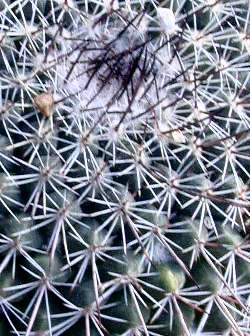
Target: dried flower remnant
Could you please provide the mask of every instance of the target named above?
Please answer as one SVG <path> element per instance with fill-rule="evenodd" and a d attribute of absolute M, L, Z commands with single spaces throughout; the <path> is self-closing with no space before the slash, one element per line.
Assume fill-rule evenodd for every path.
<path fill-rule="evenodd" d="M 52 93 L 48 92 L 46 92 L 41 94 L 40 94 L 35 97 L 34 100 L 35 105 L 39 111 L 39 112 L 43 113 L 41 114 L 47 118 L 48 118 L 53 115 L 54 101 Z"/>

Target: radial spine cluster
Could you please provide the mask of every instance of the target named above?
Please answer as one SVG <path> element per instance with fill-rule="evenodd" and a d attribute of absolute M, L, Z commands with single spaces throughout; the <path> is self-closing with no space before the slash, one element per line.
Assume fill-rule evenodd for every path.
<path fill-rule="evenodd" d="M 250 335 L 250 155 L 250 2 L 244 0 L 0 0 L 0 335 L 37 336 L 242 336 Z"/>

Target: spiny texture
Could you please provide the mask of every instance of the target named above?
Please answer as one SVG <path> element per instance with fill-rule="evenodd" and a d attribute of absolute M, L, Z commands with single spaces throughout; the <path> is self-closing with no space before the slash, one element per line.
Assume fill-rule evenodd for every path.
<path fill-rule="evenodd" d="M 149 0 L 16 0 L 0 0 L 0 335 L 73 336 L 121 335 L 126 336 L 239 335 L 250 335 L 249 305 L 250 301 L 249 187 L 250 117 L 250 6 L 248 0 Z"/>

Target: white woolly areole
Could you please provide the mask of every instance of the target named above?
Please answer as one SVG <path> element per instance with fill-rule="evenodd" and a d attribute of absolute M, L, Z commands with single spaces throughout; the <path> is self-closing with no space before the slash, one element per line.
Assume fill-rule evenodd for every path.
<path fill-rule="evenodd" d="M 152 256 L 152 258 L 153 262 L 160 263 L 168 262 L 172 259 L 171 258 L 169 254 L 162 244 L 160 244 L 157 240 L 154 245 L 154 252 Z"/>
<path fill-rule="evenodd" d="M 117 10 L 119 9 L 119 5 L 118 0 L 103 0 L 103 3 L 106 11 L 109 12 L 112 10 Z"/>
<path fill-rule="evenodd" d="M 90 114 L 92 115 L 91 109 L 93 109 L 93 115 L 95 119 L 101 116 L 107 108 L 113 117 L 117 115 L 119 121 L 122 114 L 127 108 L 129 104 L 128 98 L 126 94 L 122 94 L 119 98 L 114 100 L 111 105 L 109 104 L 116 91 L 118 90 L 122 83 L 126 81 L 126 76 L 131 70 L 131 63 L 137 56 L 140 52 L 136 51 L 132 56 L 127 52 L 129 46 L 131 46 L 131 50 L 137 45 L 143 42 L 143 38 L 138 36 L 136 38 L 132 33 L 124 34 L 121 39 L 117 39 L 110 49 L 114 49 L 112 55 L 118 54 L 123 55 L 121 64 L 117 63 L 118 64 L 116 73 L 111 76 L 103 82 L 102 78 L 108 74 L 111 65 L 104 62 L 92 78 L 91 75 L 93 72 L 88 72 L 88 68 L 90 68 L 94 65 L 87 62 L 96 58 L 101 59 L 102 55 L 103 39 L 107 44 L 107 39 L 110 41 L 114 40 L 121 29 L 114 26 L 109 32 L 108 36 L 100 33 L 100 37 L 96 37 L 96 42 L 94 50 L 86 51 L 79 56 L 79 50 L 71 51 L 57 66 L 57 83 L 58 91 L 61 91 L 62 95 L 66 95 L 78 96 L 85 111 L 86 117 L 86 109 L 90 109 Z M 125 122 L 135 114 L 143 113 L 147 107 L 148 100 L 153 103 L 156 99 L 155 94 L 152 90 L 147 91 L 147 94 L 144 96 L 146 82 L 140 80 L 140 75 L 139 66 L 137 66 L 133 74 L 133 83 L 136 88 L 135 98 L 124 121 Z M 66 50 L 73 50 L 75 47 L 74 43 L 69 40 Z M 88 36 L 88 30 L 83 28 L 81 34 Z M 67 75 L 73 63 L 75 64 L 68 79 Z M 119 134 L 112 133 L 111 137 L 114 141 Z M 140 62 L 141 67 L 144 61 L 142 56 Z M 152 45 L 147 48 L 153 52 Z M 158 94 L 166 94 L 163 91 Z M 137 88 L 137 82 L 139 85 Z"/>
<path fill-rule="evenodd" d="M 164 31 L 165 33 L 169 34 L 173 34 L 176 30 L 177 29 L 175 16 L 172 10 L 168 8 L 163 8 L 159 7 L 158 9 L 157 7 L 157 13 L 160 23 L 161 27 Z"/>

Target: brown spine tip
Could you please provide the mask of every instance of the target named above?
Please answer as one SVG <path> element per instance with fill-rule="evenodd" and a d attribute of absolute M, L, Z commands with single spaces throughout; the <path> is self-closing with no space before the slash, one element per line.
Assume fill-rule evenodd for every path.
<path fill-rule="evenodd" d="M 40 112 L 47 118 L 51 116 L 53 112 L 54 102 L 53 96 L 50 92 L 46 92 L 38 95 L 34 98 L 34 101 L 35 105 Z"/>

